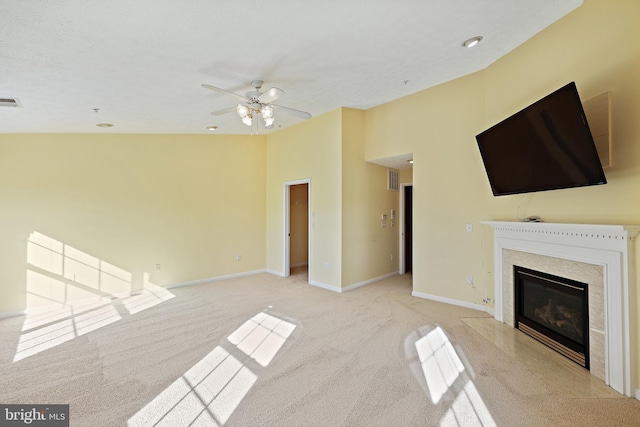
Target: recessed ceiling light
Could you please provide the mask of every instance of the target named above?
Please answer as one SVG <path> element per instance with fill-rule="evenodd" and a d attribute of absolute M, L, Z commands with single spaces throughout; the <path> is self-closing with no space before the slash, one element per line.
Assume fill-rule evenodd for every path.
<path fill-rule="evenodd" d="M 18 99 L 16 98 L 0 98 L 0 107 L 22 107 L 22 105 Z"/>
<path fill-rule="evenodd" d="M 411 160 L 407 160 L 408 163 L 413 164 L 413 159 L 409 159 Z"/>
<path fill-rule="evenodd" d="M 477 36 L 469 39 L 468 39 L 462 43 L 462 46 L 465 47 L 470 48 L 478 44 L 484 38 L 481 36 Z"/>
<path fill-rule="evenodd" d="M 97 127 L 106 128 L 110 128 L 114 126 L 113 124 L 109 123 L 100 123 L 96 125 Z"/>
<path fill-rule="evenodd" d="M 216 126 L 209 126 L 208 125 L 207 130 L 212 131 L 214 131 L 218 129 L 218 127 Z"/>

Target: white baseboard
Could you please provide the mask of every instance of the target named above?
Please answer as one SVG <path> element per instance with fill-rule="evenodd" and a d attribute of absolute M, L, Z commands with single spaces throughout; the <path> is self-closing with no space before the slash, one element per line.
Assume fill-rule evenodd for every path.
<path fill-rule="evenodd" d="M 257 270 L 239 273 L 221 276 L 212 277 L 208 278 L 191 281 L 177 283 L 165 286 L 168 289 L 203 284 L 218 281 L 242 277 L 263 273 L 268 271 L 263 269 L 261 270 Z"/>
<path fill-rule="evenodd" d="M 311 280 L 310 279 L 309 284 L 318 287 L 335 292 L 339 293 L 343 293 L 343 289 L 339 287 L 334 286 Z"/>
<path fill-rule="evenodd" d="M 284 273 L 282 272 L 270 269 L 267 269 L 266 272 L 267 273 L 281 277 L 285 277 Z"/>
<path fill-rule="evenodd" d="M 444 303 L 461 307 L 468 308 L 493 314 L 493 310 L 489 307 L 483 305 L 447 298 L 413 291 L 412 296 Z"/>
<path fill-rule="evenodd" d="M 329 290 L 335 292 L 341 293 L 353 290 L 354 289 L 391 277 L 398 274 L 398 272 L 394 272 L 388 274 L 371 279 L 353 284 L 344 288 L 326 284 L 312 280 L 309 281 L 309 284 L 318 287 Z"/>
<path fill-rule="evenodd" d="M 0 319 L 14 317 L 21 316 L 26 314 L 25 310 L 21 310 L 23 311 L 10 312 L 6 312 L 0 313 Z"/>
<path fill-rule="evenodd" d="M 388 274 L 371 279 L 356 283 L 343 288 L 342 287 L 342 292 L 346 292 L 369 284 L 383 280 L 396 275 L 399 273 L 397 271 Z"/>

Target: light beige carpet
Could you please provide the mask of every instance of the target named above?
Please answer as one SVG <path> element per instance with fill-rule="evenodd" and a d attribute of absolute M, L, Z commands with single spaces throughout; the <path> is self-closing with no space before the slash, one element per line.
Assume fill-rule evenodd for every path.
<path fill-rule="evenodd" d="M 640 426 L 640 401 L 628 398 L 566 397 L 522 361 L 501 349 L 461 319 L 487 316 L 479 312 L 411 297 L 411 277 L 398 276 L 341 294 L 313 287 L 296 278 L 284 279 L 266 273 L 249 277 L 168 290 L 173 295 L 148 293 L 148 300 L 115 300 L 105 307 L 84 313 L 82 317 L 45 320 L 23 332 L 24 317 L 0 320 L 0 403 L 70 403 L 71 426 L 169 425 L 296 426 Z M 70 334 L 72 339 L 47 341 L 47 334 Z"/>

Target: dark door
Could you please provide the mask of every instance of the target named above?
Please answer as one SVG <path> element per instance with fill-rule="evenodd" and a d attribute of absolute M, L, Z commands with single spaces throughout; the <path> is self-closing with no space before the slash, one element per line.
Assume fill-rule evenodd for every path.
<path fill-rule="evenodd" d="M 412 227 L 413 223 L 412 218 L 412 186 L 404 186 L 404 253 L 405 273 L 409 273 L 412 272 Z"/>

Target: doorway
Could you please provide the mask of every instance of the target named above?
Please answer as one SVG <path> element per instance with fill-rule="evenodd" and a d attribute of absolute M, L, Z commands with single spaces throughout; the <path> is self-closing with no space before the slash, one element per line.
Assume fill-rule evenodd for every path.
<path fill-rule="evenodd" d="M 412 239 L 413 217 L 413 192 L 412 183 L 402 183 L 400 190 L 400 222 L 399 269 L 400 274 L 412 273 L 412 262 L 413 256 L 412 251 L 413 243 Z"/>
<path fill-rule="evenodd" d="M 309 248 L 310 244 L 309 215 L 309 180 L 304 180 L 285 183 L 285 255 L 284 276 L 293 278 L 302 282 L 308 283 L 309 279 Z"/>

